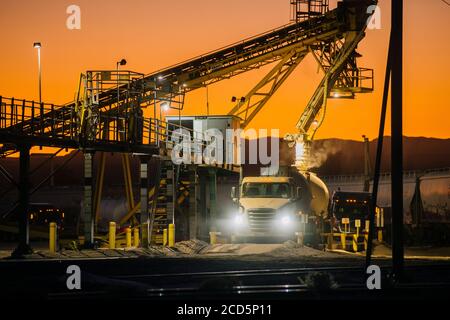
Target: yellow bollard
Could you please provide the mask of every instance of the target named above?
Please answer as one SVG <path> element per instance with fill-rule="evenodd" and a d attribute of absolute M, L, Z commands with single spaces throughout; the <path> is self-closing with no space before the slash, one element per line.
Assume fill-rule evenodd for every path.
<path fill-rule="evenodd" d="M 381 242 L 379 243 L 383 242 L 383 233 L 382 229 L 379 229 L 378 232 L 378 242 Z"/>
<path fill-rule="evenodd" d="M 209 233 L 210 235 L 210 244 L 213 245 L 217 244 L 217 233 L 215 232 L 211 232 Z"/>
<path fill-rule="evenodd" d="M 137 227 L 134 228 L 134 234 L 133 232 L 134 238 L 134 247 L 139 247 L 139 228 Z"/>
<path fill-rule="evenodd" d="M 341 239 L 341 246 L 343 250 L 346 250 L 346 235 L 345 233 L 341 233 L 340 235 Z"/>
<path fill-rule="evenodd" d="M 170 247 L 174 247 L 175 243 L 175 225 L 173 224 L 169 224 L 168 235 L 168 246 Z"/>
<path fill-rule="evenodd" d="M 327 242 L 328 248 L 329 250 L 333 250 L 334 237 L 333 233 L 330 233 L 327 238 Z"/>
<path fill-rule="evenodd" d="M 361 225 L 361 220 L 355 220 L 356 233 L 358 236 L 359 237 Z"/>
<path fill-rule="evenodd" d="M 110 222 L 109 227 L 109 249 L 115 249 L 116 235 L 116 223 L 114 222 Z"/>
<path fill-rule="evenodd" d="M 365 251 L 367 251 L 368 245 L 368 240 L 369 236 L 367 232 L 364 236 L 364 247 Z"/>
<path fill-rule="evenodd" d="M 55 222 L 51 222 L 49 226 L 49 250 L 51 253 L 55 253 L 56 251 L 56 247 L 57 229 L 57 225 Z"/>
<path fill-rule="evenodd" d="M 297 244 L 301 246 L 305 245 L 304 244 L 304 233 L 302 232 L 297 232 L 296 234 L 297 240 Z"/>
<path fill-rule="evenodd" d="M 368 233 L 369 233 L 370 225 L 370 221 L 365 221 L 365 232 Z"/>
<path fill-rule="evenodd" d="M 127 229 L 126 227 L 126 248 L 131 248 L 132 244 L 132 240 L 131 229 L 129 226 Z"/>
<path fill-rule="evenodd" d="M 164 229 L 163 232 L 163 246 L 167 246 L 168 242 L 168 229 Z"/>
<path fill-rule="evenodd" d="M 353 250 L 355 253 L 358 252 L 358 241 L 359 235 L 355 234 L 353 235 L 352 244 Z"/>

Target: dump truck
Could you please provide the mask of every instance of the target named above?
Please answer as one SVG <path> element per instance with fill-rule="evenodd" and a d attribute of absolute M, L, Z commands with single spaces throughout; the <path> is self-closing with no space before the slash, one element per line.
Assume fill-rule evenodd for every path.
<path fill-rule="evenodd" d="M 328 216 L 329 192 L 324 182 L 311 172 L 301 173 L 295 170 L 291 170 L 290 175 L 284 176 L 244 177 L 238 188 L 233 186 L 231 194 L 234 202 L 239 209 L 232 217 L 233 237 L 237 242 L 244 242 L 256 239 L 293 239 L 302 236 L 309 241 L 313 241 L 319 237 L 322 223 Z"/>

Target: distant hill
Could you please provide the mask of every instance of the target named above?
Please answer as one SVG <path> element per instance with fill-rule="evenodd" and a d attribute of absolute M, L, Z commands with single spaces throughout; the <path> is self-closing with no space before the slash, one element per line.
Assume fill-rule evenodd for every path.
<path fill-rule="evenodd" d="M 327 139 L 314 141 L 312 153 L 316 163 L 314 171 L 322 175 L 360 174 L 364 172 L 364 143 L 357 141 L 334 139 Z M 440 139 L 416 137 L 404 137 L 404 171 L 421 170 L 450 167 L 450 139 Z M 390 172 L 391 138 L 385 136 L 382 160 L 382 172 Z M 374 165 L 378 140 L 374 140 L 370 142 L 370 151 L 372 166 Z"/>
<path fill-rule="evenodd" d="M 363 142 L 337 139 L 315 140 L 312 151 L 315 168 L 311 170 L 321 175 L 363 174 L 364 170 L 364 147 Z M 421 170 L 450 167 L 450 139 L 416 138 L 405 137 L 404 142 L 404 170 Z M 54 180 L 56 185 L 83 185 L 83 167 L 82 156 L 80 152 L 64 169 L 57 173 Z M 106 185 L 119 185 L 123 184 L 123 179 L 120 155 L 108 153 L 105 181 Z M 294 150 L 288 147 L 283 141 L 280 145 L 281 165 L 288 165 L 294 162 Z M 382 166 L 382 172 L 390 172 L 390 150 L 391 138 L 386 136 L 385 141 Z M 18 180 L 18 163 L 17 158 L 0 159 L 0 164 L 10 172 Z M 48 163 L 32 175 L 32 184 L 36 185 L 48 176 L 52 167 Z M 133 157 L 131 162 L 135 184 L 139 182 L 138 165 L 138 159 Z M 46 156 L 34 155 L 31 161 L 31 169 L 35 168 L 45 160 Z M 377 144 L 377 140 L 370 141 L 370 150 L 372 165 L 374 164 Z M 62 164 L 68 156 L 54 159 L 53 167 L 55 168 Z M 0 175 L 0 191 L 9 187 Z"/>

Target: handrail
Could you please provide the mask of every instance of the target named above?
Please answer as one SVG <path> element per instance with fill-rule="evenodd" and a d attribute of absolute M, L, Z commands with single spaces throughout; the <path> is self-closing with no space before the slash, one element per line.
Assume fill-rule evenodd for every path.
<path fill-rule="evenodd" d="M 402 175 L 409 177 L 416 177 L 435 174 L 446 173 L 450 173 L 450 167 L 444 167 L 446 168 L 441 168 L 421 170 L 412 170 L 404 171 Z M 345 175 L 323 176 L 319 176 L 322 180 L 330 182 L 332 181 L 353 180 L 361 179 L 365 178 L 365 174 L 352 174 L 350 175 Z M 383 178 L 387 178 L 391 176 L 391 172 L 385 172 L 379 175 Z"/>

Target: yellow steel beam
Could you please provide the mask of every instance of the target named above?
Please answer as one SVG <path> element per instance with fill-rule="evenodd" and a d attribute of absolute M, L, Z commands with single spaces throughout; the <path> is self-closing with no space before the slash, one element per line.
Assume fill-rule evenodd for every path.
<path fill-rule="evenodd" d="M 238 103 L 228 114 L 237 116 L 243 120 L 241 127 L 245 129 L 248 125 L 267 103 L 270 99 L 292 73 L 307 54 L 308 50 L 303 50 L 299 52 L 295 50 L 293 50 L 286 55 L 246 96 L 244 103 Z"/>
<path fill-rule="evenodd" d="M 139 201 L 134 207 L 130 209 L 128 213 L 120 220 L 120 225 L 124 224 L 131 219 L 139 212 L 141 203 Z M 183 192 L 182 192 L 180 196 L 178 197 L 177 202 L 179 205 L 182 204 L 189 195 L 189 191 L 187 189 Z M 155 188 L 151 188 L 149 192 L 149 198 L 153 197 L 154 191 L 155 193 Z M 161 180 L 161 184 L 165 184 L 165 180 Z"/>
<path fill-rule="evenodd" d="M 336 57 L 326 72 L 322 80 L 300 118 L 296 126 L 301 134 L 307 134 L 316 117 L 326 104 L 328 95 L 347 61 L 356 48 L 358 43 L 364 38 L 365 34 L 362 30 L 361 32 L 349 32 L 346 37 L 344 45 L 339 50 Z M 320 125 L 314 128 L 314 133 L 320 126 Z M 317 62 L 321 62 L 316 57 Z"/>
<path fill-rule="evenodd" d="M 132 210 L 135 206 L 134 200 L 133 189 L 132 178 L 130 164 L 130 159 L 128 154 L 122 154 L 122 163 L 124 179 L 126 195 L 127 203 L 128 210 Z"/>

